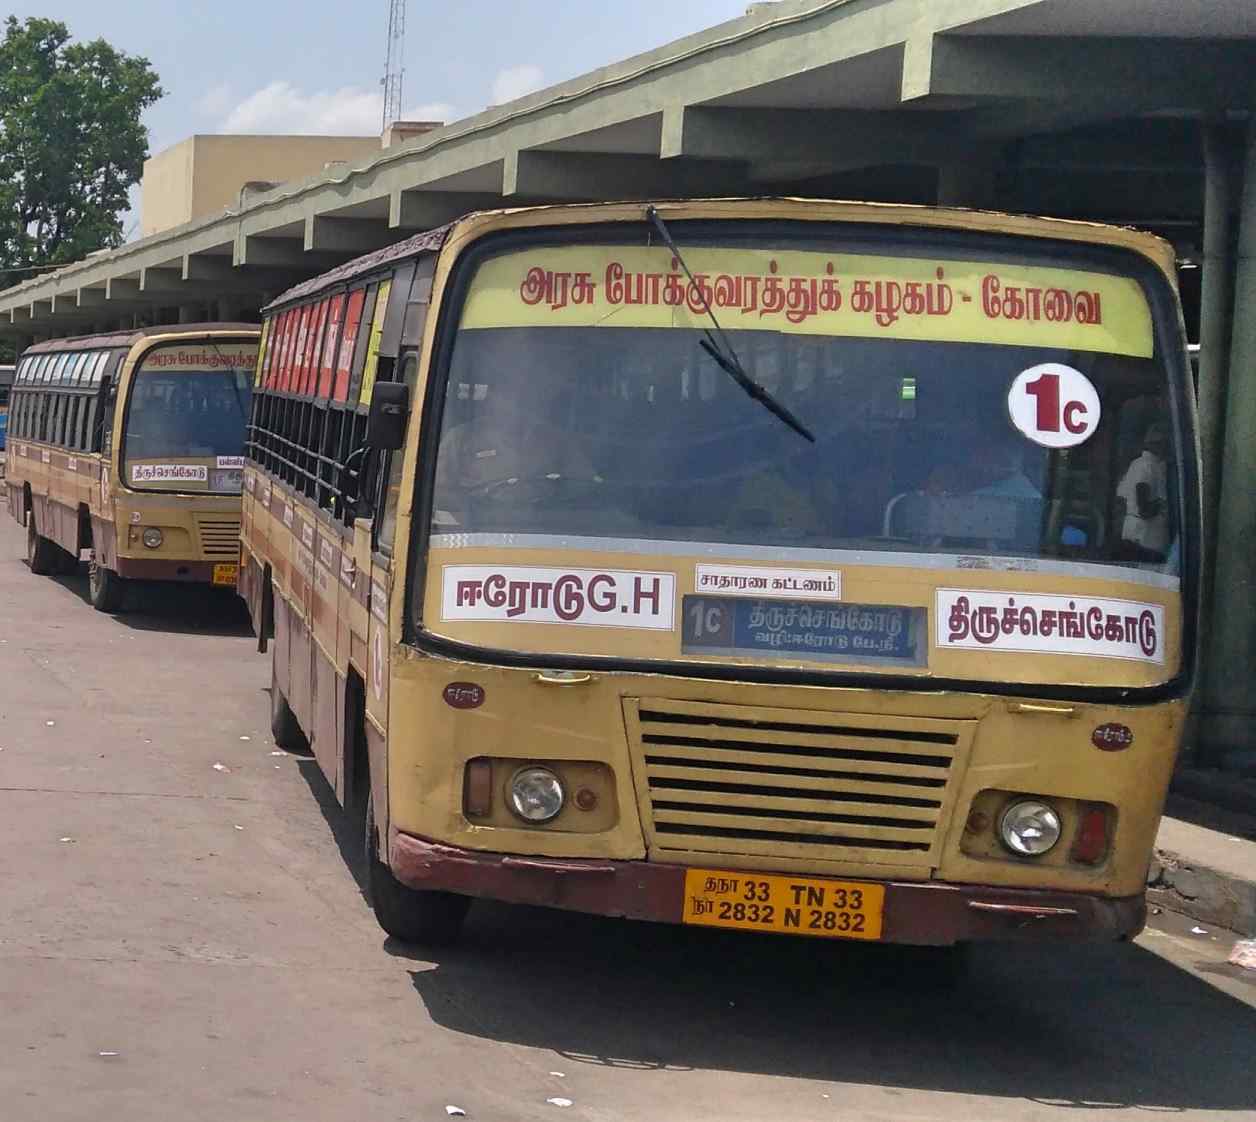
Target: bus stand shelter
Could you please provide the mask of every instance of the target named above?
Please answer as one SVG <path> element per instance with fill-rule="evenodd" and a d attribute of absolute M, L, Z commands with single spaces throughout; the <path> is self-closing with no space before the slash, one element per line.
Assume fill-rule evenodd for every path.
<path fill-rule="evenodd" d="M 1201 674 L 1189 742 L 1200 763 L 1256 772 L 1256 299 L 1256 5 L 1246 0 L 783 0 L 751 5 L 744 17 L 416 137 L 352 168 L 337 167 L 311 179 L 243 193 L 238 206 L 0 291 L 0 330 L 20 344 L 87 331 L 206 318 L 249 318 L 287 286 L 471 209 L 572 200 L 783 194 L 987 208 L 1135 225 L 1168 238 L 1178 251 L 1189 338 L 1199 344 L 1198 392 L 1205 488 L 1206 551 Z"/>

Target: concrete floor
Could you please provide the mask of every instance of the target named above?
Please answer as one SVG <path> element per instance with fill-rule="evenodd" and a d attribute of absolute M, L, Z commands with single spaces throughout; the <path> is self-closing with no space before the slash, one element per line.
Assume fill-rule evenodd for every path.
<path fill-rule="evenodd" d="M 1256 1118 L 1256 977 L 1223 964 L 1230 940 L 1164 913 L 1134 947 L 983 949 L 959 991 L 929 992 L 920 960 L 904 950 L 710 934 L 484 904 L 473 911 L 464 944 L 434 957 L 412 954 L 382 937 L 360 892 L 352 840 L 311 762 L 276 753 L 267 732 L 269 672 L 233 599 L 156 593 L 138 610 L 110 619 L 87 606 L 85 577 L 37 578 L 25 569 L 22 532 L 0 507 L 0 1115 L 2 1122 L 194 1122 L 324 1122 L 445 1119 L 450 1104 L 474 1120 L 579 1119 L 600 1120 L 1022 1119 L 1178 1116 Z"/>

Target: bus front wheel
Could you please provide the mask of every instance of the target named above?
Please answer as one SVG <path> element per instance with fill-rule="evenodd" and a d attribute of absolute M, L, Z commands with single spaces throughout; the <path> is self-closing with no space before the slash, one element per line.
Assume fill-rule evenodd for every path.
<path fill-rule="evenodd" d="M 89 596 L 94 609 L 107 613 L 117 613 L 121 608 L 125 597 L 126 581 L 112 570 L 102 565 L 93 558 L 89 565 Z"/>
<path fill-rule="evenodd" d="M 31 572 L 38 575 L 50 575 L 58 570 L 60 550 L 53 541 L 39 534 L 36 526 L 34 510 L 30 510 L 27 516 L 27 558 Z"/>
<path fill-rule="evenodd" d="M 373 812 L 373 795 L 368 795 L 365 819 L 366 828 L 365 849 L 369 898 L 378 923 L 387 934 L 403 942 L 435 946 L 451 944 L 458 938 L 471 902 L 468 897 L 448 892 L 413 890 L 400 883 L 380 856 Z"/>

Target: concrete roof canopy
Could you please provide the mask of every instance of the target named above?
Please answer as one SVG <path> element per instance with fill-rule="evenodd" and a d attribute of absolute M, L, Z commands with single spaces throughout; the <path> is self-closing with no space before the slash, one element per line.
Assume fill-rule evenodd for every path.
<path fill-rule="evenodd" d="M 751 6 L 746 16 L 425 134 L 354 168 L 343 167 L 247 197 L 234 209 L 160 233 L 0 292 L 0 333 L 46 338 L 144 318 L 150 323 L 185 306 L 227 300 L 236 315 L 249 315 L 294 283 L 477 208 L 545 202 L 773 194 L 965 205 L 1133 223 L 1167 234 L 1182 247 L 1196 243 L 1202 212 L 1201 121 L 1245 120 L 1256 59 L 1256 7 L 1245 0 L 1173 5 L 1155 0 L 789 0 Z"/>

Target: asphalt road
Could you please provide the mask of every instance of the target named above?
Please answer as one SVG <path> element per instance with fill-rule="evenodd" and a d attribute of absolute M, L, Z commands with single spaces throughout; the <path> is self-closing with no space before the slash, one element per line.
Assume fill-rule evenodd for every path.
<path fill-rule="evenodd" d="M 925 963 L 904 950 L 670 929 L 487 904 L 474 908 L 463 945 L 438 955 L 414 954 L 383 938 L 361 896 L 352 840 L 312 763 L 276 752 L 267 732 L 268 661 L 257 653 L 235 600 L 160 591 L 117 619 L 97 614 L 86 603 L 86 577 L 36 578 L 24 566 L 22 532 L 0 508 L 0 1121 L 5 1122 L 432 1120 L 459 1106 L 470 1120 L 604 1120 L 1021 1119 L 1188 1117 L 1256 1118 L 1256 979 L 1225 965 L 1225 933 L 1191 934 L 1191 922 L 1163 914 L 1135 946 L 982 949 L 959 990 L 931 991 Z"/>

